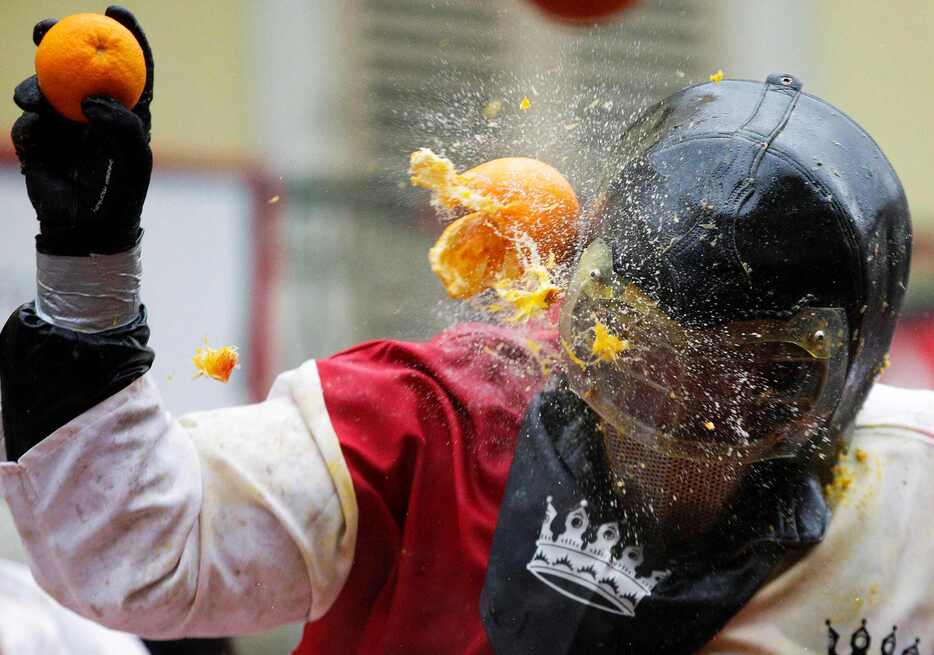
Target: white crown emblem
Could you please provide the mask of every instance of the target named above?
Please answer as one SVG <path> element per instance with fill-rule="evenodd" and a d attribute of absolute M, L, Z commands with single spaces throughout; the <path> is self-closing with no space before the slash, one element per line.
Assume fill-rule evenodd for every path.
<path fill-rule="evenodd" d="M 599 525 L 594 543 L 584 544 L 583 537 L 590 524 L 586 509 L 587 500 L 580 501 L 580 506 L 566 516 L 564 533 L 553 539 L 550 526 L 557 514 L 550 495 L 547 499 L 547 507 L 535 554 L 525 567 L 540 580 L 566 597 L 608 612 L 624 616 L 634 616 L 636 607 L 642 599 L 651 594 L 656 585 L 669 575 L 670 571 L 653 571 L 648 578 L 637 577 L 635 570 L 643 561 L 642 546 L 624 546 L 620 558 L 613 557 L 613 549 L 619 543 L 621 535 L 618 523 L 612 522 Z"/>

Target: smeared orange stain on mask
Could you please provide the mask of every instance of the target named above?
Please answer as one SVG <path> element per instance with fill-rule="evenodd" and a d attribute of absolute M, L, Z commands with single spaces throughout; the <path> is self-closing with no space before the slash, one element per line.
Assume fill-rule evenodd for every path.
<path fill-rule="evenodd" d="M 591 348 L 591 352 L 598 360 L 606 362 L 614 362 L 622 351 L 627 350 L 630 346 L 629 342 L 610 333 L 606 326 L 599 322 L 594 324 L 594 339 Z"/>

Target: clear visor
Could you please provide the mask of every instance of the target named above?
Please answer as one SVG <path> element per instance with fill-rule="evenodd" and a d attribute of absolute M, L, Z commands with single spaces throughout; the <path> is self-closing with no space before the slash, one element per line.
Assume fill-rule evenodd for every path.
<path fill-rule="evenodd" d="M 844 311 L 837 308 L 805 308 L 787 320 L 740 321 L 709 329 L 691 329 L 668 317 L 640 288 L 615 274 L 609 247 L 599 238 L 584 251 L 562 308 L 560 330 L 571 387 L 623 438 L 632 438 L 666 455 L 697 460 L 730 458 L 741 463 L 791 455 L 833 411 L 844 383 L 847 363 L 848 328 Z"/>

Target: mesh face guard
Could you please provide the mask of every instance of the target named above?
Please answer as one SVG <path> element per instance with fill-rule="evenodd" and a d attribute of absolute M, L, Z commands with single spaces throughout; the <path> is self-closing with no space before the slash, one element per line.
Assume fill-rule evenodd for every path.
<path fill-rule="evenodd" d="M 736 465 L 792 455 L 832 413 L 843 389 L 847 365 L 848 326 L 842 308 L 806 308 L 787 320 L 736 321 L 717 328 L 697 329 L 685 327 L 665 314 L 649 297 L 614 271 L 610 248 L 599 237 L 584 251 L 561 311 L 560 330 L 571 387 L 608 423 L 607 440 L 633 440 L 665 457 L 692 460 L 699 463 L 729 461 Z M 612 460 L 617 447 L 607 448 Z"/>

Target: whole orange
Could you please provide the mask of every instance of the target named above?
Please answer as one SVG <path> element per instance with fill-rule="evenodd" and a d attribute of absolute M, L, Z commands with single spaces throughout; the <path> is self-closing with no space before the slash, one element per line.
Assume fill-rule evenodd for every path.
<path fill-rule="evenodd" d="M 67 118 L 85 124 L 87 120 L 82 111 L 81 103 L 84 98 L 96 95 L 112 97 L 128 108 L 133 108 L 139 100 L 146 83 L 146 66 L 142 48 L 130 31 L 114 19 L 100 14 L 84 13 L 73 15 L 60 20 L 46 33 L 36 51 L 35 66 L 40 89 L 54 109 Z"/>

